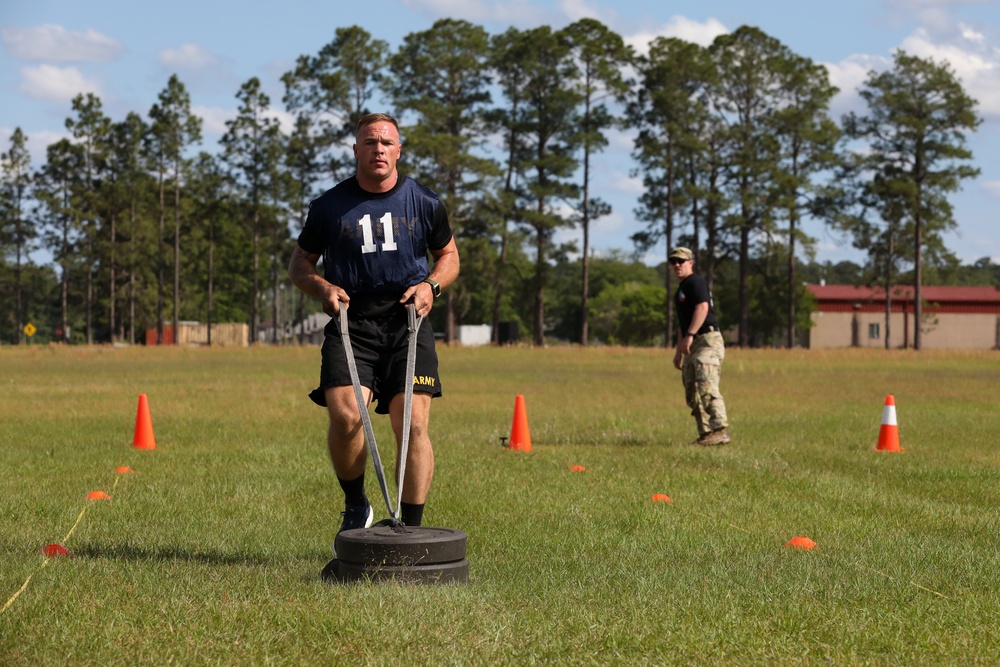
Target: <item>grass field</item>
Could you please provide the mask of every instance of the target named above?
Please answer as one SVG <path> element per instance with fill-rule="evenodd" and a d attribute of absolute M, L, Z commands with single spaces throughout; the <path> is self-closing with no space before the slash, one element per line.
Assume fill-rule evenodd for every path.
<path fill-rule="evenodd" d="M 0 355 L 0 600 L 1 665 L 268 664 L 452 665 L 871 664 L 1000 664 L 1000 447 L 1000 353 L 729 350 L 722 381 L 735 442 L 719 449 L 687 445 L 695 435 L 669 351 L 638 349 L 440 349 L 445 395 L 431 412 L 438 471 L 423 523 L 460 529 L 468 534 L 469 585 L 327 584 L 320 580 L 343 502 L 325 454 L 325 414 L 305 397 L 319 375 L 317 349 L 219 349 L 3 348 Z M 509 434 L 516 394 L 525 396 L 534 452 L 503 450 L 498 439 Z M 895 395 L 903 453 L 874 453 L 886 394 Z M 158 449 L 145 452 L 131 448 L 138 394 L 148 394 Z M 65 540 L 75 557 L 44 559 L 42 546 Z M 392 460 L 388 424 L 375 420 L 384 460 Z M 782 548 L 794 536 L 808 536 L 819 545 L 810 552 Z M 368 474 L 369 495 L 386 516 L 373 473 Z M 88 492 L 100 489 L 113 499 L 87 502 Z M 651 502 L 655 493 L 667 494 L 674 502 Z"/>

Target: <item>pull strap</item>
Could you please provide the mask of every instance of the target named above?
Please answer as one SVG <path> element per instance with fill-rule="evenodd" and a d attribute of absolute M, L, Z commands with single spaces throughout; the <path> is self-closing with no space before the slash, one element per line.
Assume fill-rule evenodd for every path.
<path fill-rule="evenodd" d="M 396 513 L 393 509 L 389 495 L 384 472 L 380 458 L 367 405 L 362 392 L 355 359 L 348 329 L 347 308 L 345 304 L 341 302 L 339 312 L 340 322 L 340 329 L 354 392 L 361 418 L 365 437 L 376 474 L 386 505 L 392 517 L 396 518 Z"/>
<path fill-rule="evenodd" d="M 401 506 L 412 415 L 413 377 L 415 372 L 417 333 L 423 318 L 416 316 L 415 306 L 412 301 L 406 304 L 408 319 L 408 345 L 401 448 L 397 487 L 398 491 L 395 509 L 391 501 L 383 467 L 380 457 L 368 408 L 361 387 L 349 331 L 346 305 L 342 303 L 339 310 L 340 329 L 352 384 L 361 417 L 365 438 L 383 497 L 390 515 L 389 525 L 399 524 L 399 515 L 398 510 Z"/>
<path fill-rule="evenodd" d="M 402 431 L 402 440 L 400 450 L 400 459 L 398 475 L 398 484 L 397 507 L 401 509 L 403 487 L 410 435 L 413 392 L 413 381 L 415 370 L 417 339 L 417 333 L 422 322 L 422 317 L 416 317 L 415 304 L 411 301 L 406 304 L 408 319 L 408 345 Z"/>

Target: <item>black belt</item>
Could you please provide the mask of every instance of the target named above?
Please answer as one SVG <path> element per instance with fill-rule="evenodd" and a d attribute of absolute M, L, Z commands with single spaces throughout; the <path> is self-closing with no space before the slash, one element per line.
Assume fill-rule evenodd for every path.
<path fill-rule="evenodd" d="M 699 331 L 694 337 L 698 337 L 711 332 L 718 332 L 719 330 L 716 326 L 710 325 L 706 327 L 702 327 Z"/>

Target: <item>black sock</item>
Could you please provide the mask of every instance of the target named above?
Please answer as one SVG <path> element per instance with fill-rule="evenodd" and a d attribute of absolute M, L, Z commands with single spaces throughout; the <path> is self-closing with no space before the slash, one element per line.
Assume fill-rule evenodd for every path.
<path fill-rule="evenodd" d="M 368 504 L 367 498 L 364 489 L 364 472 L 358 478 L 348 481 L 338 478 L 339 483 L 343 490 L 345 495 L 345 503 L 349 505 L 361 505 Z"/>
<path fill-rule="evenodd" d="M 401 522 L 407 526 L 417 527 L 421 525 L 424 504 L 412 504 L 401 501 Z"/>

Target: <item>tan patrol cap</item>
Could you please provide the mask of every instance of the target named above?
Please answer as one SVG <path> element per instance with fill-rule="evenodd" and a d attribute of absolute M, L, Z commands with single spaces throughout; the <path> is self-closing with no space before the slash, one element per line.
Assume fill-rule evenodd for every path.
<path fill-rule="evenodd" d="M 686 260 L 693 260 L 693 252 L 689 248 L 683 247 L 675 247 L 668 256 L 668 259 L 674 259 L 674 258 Z"/>

